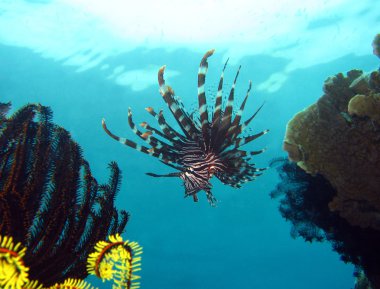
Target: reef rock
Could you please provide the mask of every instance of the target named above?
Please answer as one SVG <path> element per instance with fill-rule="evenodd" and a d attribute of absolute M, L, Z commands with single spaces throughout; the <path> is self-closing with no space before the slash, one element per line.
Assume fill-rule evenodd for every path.
<path fill-rule="evenodd" d="M 294 161 L 307 172 L 313 175 L 321 173 L 332 185 L 337 190 L 337 194 L 329 204 L 330 210 L 337 212 L 350 223 L 365 228 L 380 230 L 380 76 L 378 70 L 367 75 L 359 70 L 351 70 L 345 76 L 341 73 L 327 79 L 324 85 L 324 94 L 317 102 L 294 116 L 288 123 L 284 143 L 284 148 L 288 153 L 290 160 Z"/>

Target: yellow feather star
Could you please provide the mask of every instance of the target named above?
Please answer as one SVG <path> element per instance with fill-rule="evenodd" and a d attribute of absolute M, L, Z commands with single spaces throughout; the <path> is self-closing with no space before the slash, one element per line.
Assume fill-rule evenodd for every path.
<path fill-rule="evenodd" d="M 87 270 L 89 274 L 93 274 L 105 281 L 106 280 L 114 280 L 113 289 L 136 289 L 140 287 L 140 282 L 135 281 L 141 278 L 134 273 L 141 270 L 141 257 L 138 255 L 142 254 L 142 247 L 136 242 L 123 241 L 120 235 L 116 234 L 108 237 L 109 242 L 103 241 L 99 241 L 95 246 L 95 251 L 89 255 L 87 262 Z"/>
<path fill-rule="evenodd" d="M 22 289 L 43 289 L 43 285 L 38 282 L 37 280 L 32 280 L 34 281 L 29 281 L 27 284 L 22 287 Z"/>
<path fill-rule="evenodd" d="M 29 282 L 28 276 L 28 272 L 29 268 L 24 265 L 22 258 L 25 254 L 26 249 L 22 247 L 20 242 L 14 245 L 12 237 L 0 236 L 0 288 L 5 289 L 19 289 L 23 288 L 23 285 Z"/>
<path fill-rule="evenodd" d="M 56 284 L 48 288 L 49 289 L 94 289 L 94 287 L 90 284 L 83 280 L 79 279 L 78 279 L 69 278 L 65 280 L 64 283 Z"/>

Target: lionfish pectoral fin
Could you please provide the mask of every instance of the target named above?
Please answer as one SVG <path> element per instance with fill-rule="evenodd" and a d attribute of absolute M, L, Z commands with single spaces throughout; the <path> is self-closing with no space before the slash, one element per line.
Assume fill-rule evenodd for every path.
<path fill-rule="evenodd" d="M 109 136 L 118 141 L 120 141 L 120 137 L 117 136 L 112 133 L 107 127 L 106 122 L 104 117 L 102 120 L 102 125 L 103 129 Z"/>
<path fill-rule="evenodd" d="M 216 207 L 217 201 L 217 200 L 213 195 L 211 191 L 212 190 L 205 190 L 207 199 L 209 203 L 212 207 Z"/>
<path fill-rule="evenodd" d="M 121 137 L 118 136 L 114 134 L 108 129 L 104 117 L 102 120 L 102 125 L 103 129 L 109 136 L 122 144 L 130 147 L 136 150 L 146 154 L 151 155 L 155 157 L 160 158 L 160 155 L 154 154 L 152 153 L 150 149 L 144 146 L 137 144 L 137 143 L 125 138 Z"/>
<path fill-rule="evenodd" d="M 180 173 L 176 173 L 178 172 L 174 173 L 164 174 L 146 173 L 146 175 L 148 175 L 152 177 L 179 177 Z"/>
<path fill-rule="evenodd" d="M 190 196 L 192 196 L 194 201 L 194 202 L 198 202 L 199 198 L 198 200 L 197 192 L 193 192 L 195 193 L 189 193 L 188 195 L 186 192 L 184 197 L 186 198 Z"/>

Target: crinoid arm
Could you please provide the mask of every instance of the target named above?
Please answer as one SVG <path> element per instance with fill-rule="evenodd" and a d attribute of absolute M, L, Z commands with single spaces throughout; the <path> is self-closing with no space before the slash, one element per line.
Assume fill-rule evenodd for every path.
<path fill-rule="evenodd" d="M 75 142 L 68 131 L 53 122 L 53 114 L 50 108 L 39 104 L 27 104 L 8 116 L 9 104 L 0 103 L 0 285 L 0 289 L 19 288 L 39 289 L 42 287 L 33 281 L 37 280 L 46 288 L 69 278 L 82 279 L 87 276 L 84 260 L 98 239 L 102 239 L 107 235 L 123 232 L 129 217 L 128 212 L 116 209 L 115 200 L 121 184 L 121 172 L 116 162 L 111 162 L 109 166 L 111 172 L 108 183 L 100 185 L 92 174 L 89 163 L 84 159 L 82 150 L 79 144 Z M 27 284 L 27 277 L 31 282 Z"/>

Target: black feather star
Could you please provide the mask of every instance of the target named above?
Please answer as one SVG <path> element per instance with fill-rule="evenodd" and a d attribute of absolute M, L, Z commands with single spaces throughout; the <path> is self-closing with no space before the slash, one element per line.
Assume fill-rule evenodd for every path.
<path fill-rule="evenodd" d="M 150 147 L 142 146 L 130 140 L 116 136 L 107 128 L 104 118 L 102 122 L 103 128 L 108 135 L 121 143 L 156 158 L 179 172 L 162 175 L 147 173 L 154 177 L 179 177 L 183 180 L 185 188 L 185 196 L 193 195 L 194 201 L 198 201 L 197 194 L 201 190 L 205 191 L 209 202 L 214 205 L 216 201 L 211 192 L 212 187 L 210 180 L 214 175 L 223 183 L 238 188 L 244 183 L 255 179 L 266 168 L 255 168 L 254 164 L 250 163 L 251 157 L 265 150 L 251 151 L 242 150 L 241 146 L 250 142 L 267 133 L 268 129 L 256 134 L 243 137 L 242 133 L 257 114 L 262 106 L 249 118 L 245 122 L 240 121 L 251 89 L 250 81 L 246 95 L 237 112 L 233 114 L 234 96 L 236 81 L 240 70 L 240 66 L 237 72 L 227 100 L 222 100 L 222 92 L 224 73 L 228 60 L 225 64 L 220 78 L 213 111 L 208 111 L 204 86 L 208 65 L 207 60 L 215 51 L 210 49 L 204 56 L 201 61 L 198 73 L 198 92 L 199 116 L 187 112 L 178 96 L 175 96 L 173 89 L 165 84 L 164 75 L 165 66 L 161 67 L 158 72 L 159 91 L 181 129 L 182 133 L 178 132 L 169 125 L 163 115 L 162 111 L 156 112 L 151 106 L 145 109 L 158 121 L 161 131 L 144 122 L 139 125 L 145 129 L 145 132 L 140 131 L 132 120 L 132 113 L 130 107 L 128 113 L 128 122 L 133 132 L 150 145 Z"/>
<path fill-rule="evenodd" d="M 100 185 L 93 176 L 89 164 L 82 156 L 82 149 L 71 137 L 69 132 L 52 122 L 52 112 L 50 108 L 37 104 L 29 104 L 21 108 L 8 118 L 7 113 L 10 108 L 10 103 L 0 103 L 0 247 L 11 243 L 1 243 L 1 236 L 9 236 L 13 238 L 3 238 L 3 240 L 14 240 L 27 249 L 22 264 L 29 268 L 28 274 L 31 280 L 37 280 L 46 286 L 51 286 L 68 278 L 83 279 L 88 275 L 86 265 L 87 257 L 99 240 L 103 240 L 109 235 L 122 233 L 128 220 L 128 212 L 115 208 L 115 197 L 120 188 L 121 173 L 116 163 L 112 161 L 109 166 L 111 174 L 108 184 Z M 7 262 L 0 261 L 0 288 L 4 288 L 2 270 L 7 271 Z M 8 253 L 4 256 L 11 256 L 14 252 Z M 16 272 L 11 280 L 16 280 Z M 5 282 L 5 288 L 11 288 Z"/>

